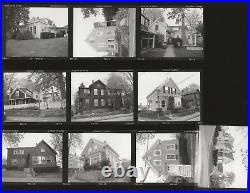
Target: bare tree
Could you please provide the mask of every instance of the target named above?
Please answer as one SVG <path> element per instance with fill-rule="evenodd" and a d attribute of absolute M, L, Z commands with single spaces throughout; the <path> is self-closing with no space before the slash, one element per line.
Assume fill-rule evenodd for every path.
<path fill-rule="evenodd" d="M 3 135 L 3 141 L 8 145 L 11 147 L 14 146 L 14 147 L 18 146 L 18 145 L 24 137 L 24 133 L 17 133 L 5 132 L 1 135 Z"/>

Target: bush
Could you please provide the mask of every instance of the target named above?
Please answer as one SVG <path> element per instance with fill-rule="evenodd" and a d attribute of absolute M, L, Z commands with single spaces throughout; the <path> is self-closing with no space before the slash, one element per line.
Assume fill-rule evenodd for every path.
<path fill-rule="evenodd" d="M 57 166 L 53 166 L 51 167 L 40 167 L 34 168 L 34 171 L 37 173 L 45 173 L 54 172 L 58 172 L 59 171 L 59 167 Z"/>
<path fill-rule="evenodd" d="M 40 37 L 42 39 L 44 39 L 55 38 L 55 34 L 50 32 L 41 32 Z"/>
<path fill-rule="evenodd" d="M 56 33 L 56 38 L 63 37 L 64 37 L 64 34 L 62 33 Z"/>
<path fill-rule="evenodd" d="M 16 39 L 19 40 L 28 40 L 33 39 L 33 36 L 31 31 L 20 32 L 20 31 L 16 33 Z"/>
<path fill-rule="evenodd" d="M 162 34 L 158 34 L 160 33 L 156 34 L 156 38 L 155 47 L 158 48 L 162 48 L 164 41 L 164 35 Z"/>

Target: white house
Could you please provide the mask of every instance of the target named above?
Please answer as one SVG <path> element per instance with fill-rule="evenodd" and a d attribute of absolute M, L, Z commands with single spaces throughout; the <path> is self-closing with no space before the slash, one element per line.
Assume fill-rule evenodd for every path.
<path fill-rule="evenodd" d="M 149 31 L 150 31 L 156 34 L 160 34 L 164 35 L 164 42 L 168 41 L 167 40 L 167 32 L 166 34 L 167 26 L 168 26 L 167 23 L 162 22 L 158 20 L 155 20 L 155 21 L 151 23 L 149 27 Z"/>
<path fill-rule="evenodd" d="M 173 37 L 174 38 L 178 38 L 178 37 L 182 39 L 183 39 L 182 37 L 182 33 L 181 26 L 168 26 L 167 29 L 166 37 L 169 43 L 171 43 Z M 195 34 L 193 34 L 190 30 L 186 29 L 185 30 L 186 35 L 189 45 L 194 45 L 195 43 L 195 39 L 194 39 Z"/>
<path fill-rule="evenodd" d="M 68 28 L 67 26 L 61 27 L 57 27 L 53 21 L 47 18 L 45 18 L 33 17 L 28 23 L 20 26 L 19 28 L 20 32 L 31 31 L 34 38 L 36 38 L 40 39 L 41 37 L 41 32 L 50 32 L 56 34 L 62 32 L 63 34 L 67 34 Z"/>

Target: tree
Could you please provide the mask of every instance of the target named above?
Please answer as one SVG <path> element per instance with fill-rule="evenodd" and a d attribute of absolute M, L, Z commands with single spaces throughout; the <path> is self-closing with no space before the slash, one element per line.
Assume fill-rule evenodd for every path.
<path fill-rule="evenodd" d="M 138 143 L 142 145 L 145 144 L 146 141 L 154 138 L 155 136 L 155 134 L 151 133 L 137 133 L 136 136 L 136 143 Z"/>
<path fill-rule="evenodd" d="M 5 8 L 5 12 L 6 30 L 6 34 L 8 34 L 11 36 L 17 34 L 15 33 L 19 31 L 19 29 L 20 24 L 25 24 L 28 22 L 29 18 L 29 8 L 25 7 L 13 6 L 6 6 Z"/>
<path fill-rule="evenodd" d="M 73 96 L 75 111 L 77 114 L 79 110 L 79 89 Z"/>
<path fill-rule="evenodd" d="M 188 8 L 171 8 L 170 12 L 168 12 L 168 19 L 175 19 L 176 23 L 177 24 L 181 23 L 181 27 L 182 39 L 184 43 L 184 45 L 188 45 L 188 41 L 186 35 L 186 28 L 185 21 L 186 15 L 189 10 Z"/>
<path fill-rule="evenodd" d="M 24 137 L 24 133 L 15 133 L 5 132 L 1 135 L 3 135 L 3 141 L 8 145 L 11 147 L 14 146 L 14 147 L 18 146 L 18 145 Z"/>
<path fill-rule="evenodd" d="M 119 72 L 111 72 L 110 75 L 107 80 L 107 86 L 110 88 L 118 89 L 122 89 L 126 91 L 124 92 L 131 92 L 133 89 L 133 81 L 131 72 L 117 73 Z"/>
<path fill-rule="evenodd" d="M 150 18 L 150 22 L 155 22 L 153 21 L 159 20 L 161 22 L 165 22 L 164 13 L 164 9 L 158 8 L 142 8 L 142 14 L 148 18 L 149 20 Z"/>
<path fill-rule="evenodd" d="M 171 111 L 172 112 L 175 108 L 174 101 L 174 97 L 172 96 L 170 96 L 168 100 L 168 105 L 167 109 Z"/>
<path fill-rule="evenodd" d="M 191 11 L 186 14 L 186 20 L 187 24 L 190 29 L 192 33 L 195 33 L 197 25 L 200 24 L 202 17 L 197 11 L 197 9 L 192 9 Z"/>
<path fill-rule="evenodd" d="M 186 98 L 182 97 L 181 100 L 182 107 L 186 109 L 188 108 L 188 104 Z"/>
<path fill-rule="evenodd" d="M 69 151 L 73 148 L 79 147 L 80 148 L 82 146 L 83 142 L 81 136 L 81 134 L 79 133 L 69 133 L 68 136 L 68 151 L 71 152 Z"/>
<path fill-rule="evenodd" d="M 4 73 L 4 100 L 8 100 L 8 94 L 10 94 L 11 90 L 14 89 L 15 85 L 16 87 L 17 81 L 15 76 L 17 75 L 14 73 Z"/>
<path fill-rule="evenodd" d="M 203 27 L 203 23 L 199 23 L 196 27 L 195 30 L 196 28 L 197 33 L 200 33 L 202 37 L 203 36 L 204 36 L 203 32 L 204 34 Z"/>
<path fill-rule="evenodd" d="M 200 86 L 198 84 L 192 83 L 188 86 L 188 89 L 192 90 L 199 89 L 200 89 Z"/>
<path fill-rule="evenodd" d="M 102 14 L 107 22 L 108 21 L 109 21 L 113 19 L 116 14 L 119 10 L 119 8 L 115 8 L 111 7 L 112 8 L 107 7 L 109 8 L 101 8 L 103 9 L 97 8 L 82 8 L 81 11 L 84 17 L 84 19 L 88 18 L 93 15 L 93 16 L 97 16 L 98 14 Z"/>
<path fill-rule="evenodd" d="M 52 133 L 50 135 L 51 137 L 50 141 L 54 150 L 58 153 L 58 159 L 61 160 L 62 160 L 63 152 L 63 134 L 61 133 Z"/>

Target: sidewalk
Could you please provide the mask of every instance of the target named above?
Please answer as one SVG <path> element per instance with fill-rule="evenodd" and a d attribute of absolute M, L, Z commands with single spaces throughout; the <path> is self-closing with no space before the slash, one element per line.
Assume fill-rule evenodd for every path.
<path fill-rule="evenodd" d="M 168 45 L 166 50 L 165 53 L 164 57 L 175 57 L 175 53 L 174 48 L 175 50 L 174 45 L 170 45 L 172 44 Z"/>

